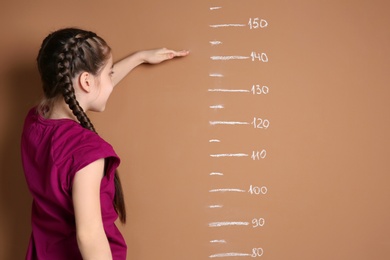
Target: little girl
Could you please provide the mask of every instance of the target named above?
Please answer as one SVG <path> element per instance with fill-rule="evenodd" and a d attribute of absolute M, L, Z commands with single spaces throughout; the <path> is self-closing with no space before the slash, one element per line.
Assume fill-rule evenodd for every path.
<path fill-rule="evenodd" d="M 32 214 L 32 231 L 26 259 L 60 260 L 91 259 L 126 259 L 126 243 L 114 223 L 118 216 L 124 224 L 126 217 L 125 207 L 120 179 L 116 170 L 120 161 L 113 148 L 97 134 L 93 125 L 87 115 L 87 111 L 104 111 L 107 100 L 115 86 L 134 68 L 143 63 L 156 64 L 180 56 L 186 56 L 189 51 L 176 51 L 165 49 L 139 51 L 114 64 L 110 48 L 104 40 L 92 32 L 74 28 L 66 28 L 52 33 L 44 39 L 37 58 L 37 63 L 43 86 L 44 98 L 40 105 L 31 109 L 26 117 L 22 136 L 21 149 L 23 167 L 29 189 L 33 197 Z"/>

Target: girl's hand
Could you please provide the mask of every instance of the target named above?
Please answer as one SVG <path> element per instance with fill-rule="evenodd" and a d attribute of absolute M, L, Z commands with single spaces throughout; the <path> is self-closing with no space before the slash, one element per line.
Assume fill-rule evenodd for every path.
<path fill-rule="evenodd" d="M 189 51 L 178 51 L 170 50 L 166 48 L 160 48 L 162 49 L 147 50 L 139 51 L 134 53 L 115 63 L 113 68 L 114 72 L 112 77 L 112 81 L 115 87 L 130 71 L 131 71 L 136 67 L 142 63 L 157 64 L 163 62 L 163 61 L 172 59 L 176 57 L 181 57 L 189 55 Z"/>
<path fill-rule="evenodd" d="M 150 50 L 142 51 L 142 58 L 144 63 L 155 64 L 157 64 L 163 62 L 163 61 L 172 59 L 175 57 L 183 57 L 188 55 L 189 51 L 184 50 L 180 51 L 176 51 L 165 48 L 161 48 L 161 49 Z"/>

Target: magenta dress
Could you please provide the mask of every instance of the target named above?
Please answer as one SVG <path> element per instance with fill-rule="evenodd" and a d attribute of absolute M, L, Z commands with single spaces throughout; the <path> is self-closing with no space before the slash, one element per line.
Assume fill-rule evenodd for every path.
<path fill-rule="evenodd" d="M 113 205 L 113 201 L 115 193 L 114 180 L 114 173 L 120 162 L 119 158 L 111 146 L 95 133 L 84 128 L 75 121 L 68 119 L 61 119 L 55 120 L 45 119 L 36 112 L 36 108 L 32 108 L 29 112 L 25 120 L 21 144 L 22 161 L 27 184 L 33 197 L 32 212 L 32 232 L 27 252 L 26 259 L 53 260 L 73 260 L 82 259 L 77 243 L 74 211 L 72 200 L 72 184 L 76 172 L 91 163 L 101 158 L 106 158 L 106 173 L 102 180 L 100 194 L 103 225 L 115 260 L 125 260 L 127 247 L 123 237 L 114 223 L 118 216 Z"/>

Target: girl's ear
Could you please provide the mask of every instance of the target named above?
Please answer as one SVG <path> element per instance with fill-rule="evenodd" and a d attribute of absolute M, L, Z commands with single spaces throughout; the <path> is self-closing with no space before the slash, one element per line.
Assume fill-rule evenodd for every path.
<path fill-rule="evenodd" d="M 91 90 L 94 84 L 94 76 L 91 74 L 87 72 L 83 72 L 79 75 L 78 79 L 78 83 L 80 87 L 81 90 L 87 93 L 89 93 Z"/>

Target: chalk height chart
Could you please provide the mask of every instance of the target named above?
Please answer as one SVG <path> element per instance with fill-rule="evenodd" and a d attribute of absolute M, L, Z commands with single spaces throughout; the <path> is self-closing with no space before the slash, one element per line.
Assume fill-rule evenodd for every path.
<path fill-rule="evenodd" d="M 208 155 L 212 166 L 205 174 L 209 175 L 208 191 L 210 200 L 208 207 L 210 221 L 207 223 L 211 236 L 209 242 L 211 251 L 207 258 L 264 258 L 267 254 L 266 242 L 267 238 L 264 232 L 270 222 L 267 211 L 266 202 L 272 191 L 263 177 L 270 174 L 264 166 L 272 155 L 267 148 L 267 144 L 264 140 L 272 129 L 272 119 L 267 115 L 268 107 L 259 105 L 272 95 L 272 82 L 261 72 L 272 60 L 272 55 L 262 46 L 261 41 L 239 41 L 240 36 L 253 34 L 255 39 L 260 39 L 264 32 L 272 27 L 272 22 L 263 16 L 263 11 L 258 9 L 255 16 L 247 15 L 241 10 L 233 10 L 228 1 L 210 1 L 210 5 L 208 10 L 211 23 L 207 24 L 210 38 L 208 43 L 210 51 L 209 59 L 211 64 L 208 76 L 210 83 L 207 87 L 208 97 L 216 103 L 209 103 L 210 114 L 209 123 L 210 130 L 209 143 Z M 229 19 L 225 18 L 224 12 L 237 12 L 237 17 L 229 15 Z M 244 71 L 240 68 L 245 63 L 244 67 L 251 66 L 252 70 Z M 240 105 L 233 101 L 240 100 Z"/>

